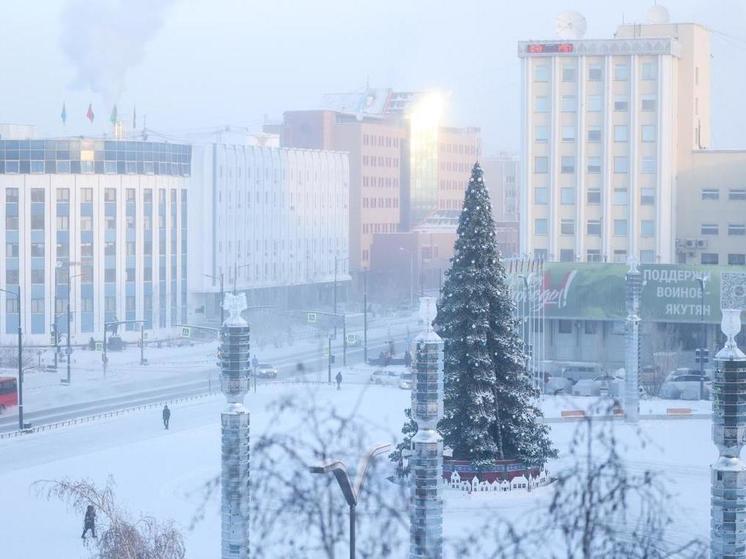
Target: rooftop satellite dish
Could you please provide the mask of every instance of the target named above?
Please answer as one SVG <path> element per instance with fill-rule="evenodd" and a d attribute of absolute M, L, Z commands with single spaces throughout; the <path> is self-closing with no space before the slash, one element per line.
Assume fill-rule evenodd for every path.
<path fill-rule="evenodd" d="M 649 24 L 666 24 L 670 22 L 670 16 L 668 10 L 664 6 L 656 4 L 648 10 L 647 15 L 647 20 Z"/>
<path fill-rule="evenodd" d="M 557 16 L 555 23 L 556 32 L 560 38 L 565 40 L 576 39 L 580 39 L 584 36 L 587 29 L 587 23 L 585 17 L 580 13 L 573 11 L 566 11 Z"/>

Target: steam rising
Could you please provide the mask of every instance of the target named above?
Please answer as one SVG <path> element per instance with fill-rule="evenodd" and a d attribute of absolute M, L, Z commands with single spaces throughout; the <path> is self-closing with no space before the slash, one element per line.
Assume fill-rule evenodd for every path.
<path fill-rule="evenodd" d="M 77 87 L 86 87 L 114 102 L 124 90 L 127 72 L 144 58 L 146 44 L 153 39 L 164 24 L 167 10 L 176 0 L 68 0 L 61 14 L 62 31 L 60 39 L 61 47 L 77 70 L 73 85 Z"/>

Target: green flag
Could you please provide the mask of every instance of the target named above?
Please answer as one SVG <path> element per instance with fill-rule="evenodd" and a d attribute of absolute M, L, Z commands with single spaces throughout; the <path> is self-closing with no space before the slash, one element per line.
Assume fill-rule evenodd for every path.
<path fill-rule="evenodd" d="M 66 124 L 67 115 L 65 103 L 63 101 L 63 104 L 60 116 L 64 126 L 65 123 Z"/>
<path fill-rule="evenodd" d="M 114 105 L 111 113 L 110 120 L 112 125 L 116 125 L 118 118 L 118 114 L 117 107 L 118 106 Z"/>

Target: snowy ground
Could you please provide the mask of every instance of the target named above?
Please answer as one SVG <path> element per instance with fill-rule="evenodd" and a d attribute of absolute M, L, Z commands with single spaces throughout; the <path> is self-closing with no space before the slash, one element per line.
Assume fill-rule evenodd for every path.
<path fill-rule="evenodd" d="M 0 441 L 0 539 L 3 557 L 13 559 L 44 557 L 89 558 L 80 541 L 81 519 L 59 503 L 42 500 L 31 486 L 35 480 L 86 477 L 102 485 L 110 474 L 115 479 L 119 497 L 130 510 L 172 520 L 186 529 L 200 500 L 199 491 L 205 482 L 219 474 L 220 446 L 219 416 L 224 398 L 212 397 L 173 408 L 171 431 L 163 431 L 159 409 L 133 413 L 116 418 Z M 650 420 L 640 423 L 640 433 L 652 443 L 640 449 L 636 430 L 619 422 L 614 428 L 629 448 L 625 451 L 630 467 L 666 470 L 673 498 L 670 508 L 677 521 L 669 537 L 707 537 L 709 529 L 709 464 L 717 457 L 710 439 L 710 419 Z M 370 386 L 350 382 L 339 392 L 327 386 L 292 384 L 265 385 L 245 398 L 250 413 L 253 435 L 267 429 L 268 415 L 264 407 L 283 393 L 317 397 L 321 403 L 344 411 L 358 405 L 357 413 L 371 422 L 371 439 L 393 438 L 402 426 L 402 410 L 409 405 L 409 392 L 388 386 Z M 496 515 L 515 520 L 546 502 L 550 489 L 543 488 L 531 494 L 469 495 L 446 490 L 445 527 L 447 538 L 454 539 Z M 220 522 L 215 499 L 208 509 L 206 518 L 185 536 L 189 558 L 203 559 L 219 555 Z M 549 415 L 558 415 L 561 410 L 589 404 L 588 399 L 562 399 L 550 397 L 542 403 Z M 566 450 L 576 422 L 551 424 L 552 437 L 561 451 Z M 363 381 L 371 369 L 361 366 L 345 372 L 346 379 Z M 653 407 L 665 407 L 675 403 L 656 402 Z M 564 456 L 549 469 L 560 469 Z"/>

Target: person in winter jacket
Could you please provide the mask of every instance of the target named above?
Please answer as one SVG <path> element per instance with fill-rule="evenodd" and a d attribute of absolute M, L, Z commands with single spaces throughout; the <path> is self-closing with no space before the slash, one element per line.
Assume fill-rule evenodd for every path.
<path fill-rule="evenodd" d="M 341 388 L 342 376 L 341 371 L 338 371 L 338 372 L 335 378 L 336 380 L 337 386 L 337 390 L 340 390 Z"/>
<path fill-rule="evenodd" d="M 169 424 L 171 413 L 170 409 L 168 408 L 167 404 L 163 407 L 162 416 L 164 427 L 167 431 L 169 428 Z"/>
<path fill-rule="evenodd" d="M 85 513 L 84 522 L 84 530 L 81 537 L 84 540 L 88 531 L 90 530 L 93 537 L 96 538 L 95 527 L 95 510 L 93 505 L 88 505 Z"/>

